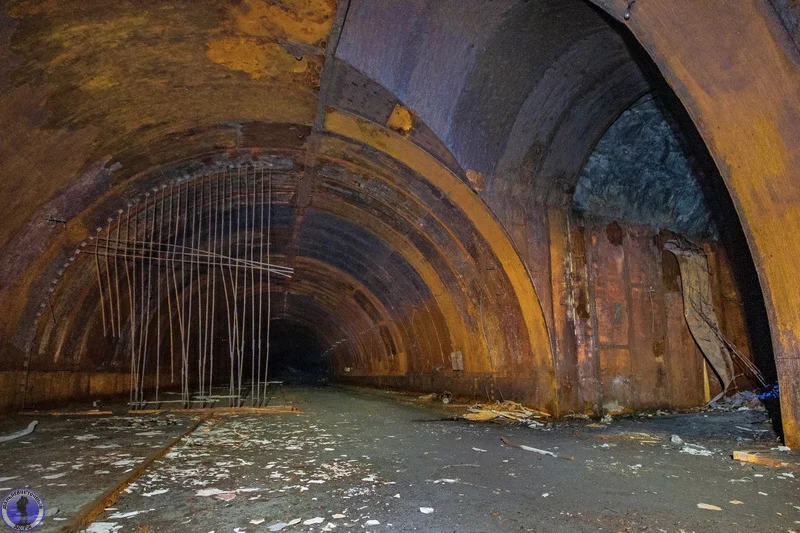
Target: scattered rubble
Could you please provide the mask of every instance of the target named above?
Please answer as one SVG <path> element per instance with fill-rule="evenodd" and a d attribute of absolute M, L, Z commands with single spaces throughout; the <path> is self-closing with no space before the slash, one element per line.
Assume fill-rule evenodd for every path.
<path fill-rule="evenodd" d="M 758 394 L 752 391 L 742 391 L 732 395 L 722 397 L 708 405 L 708 409 L 719 411 L 745 411 L 749 410 L 766 411 L 766 410 Z"/>
<path fill-rule="evenodd" d="M 477 404 L 470 407 L 467 414 L 462 417 L 471 421 L 488 421 L 498 419 L 502 419 L 514 422 L 527 423 L 536 422 L 529 419 L 536 419 L 551 416 L 545 413 L 528 408 L 519 403 L 506 400 L 507 401 L 490 404 Z"/>
<path fill-rule="evenodd" d="M 678 451 L 681 453 L 699 456 L 713 456 L 714 452 L 708 449 L 701 445 L 694 444 L 688 443 L 684 443 L 682 448 Z"/>
<path fill-rule="evenodd" d="M 424 401 L 440 401 L 445 404 L 451 403 L 453 396 L 449 391 L 445 391 L 441 393 L 431 393 L 419 396 L 418 395 L 418 399 Z"/>

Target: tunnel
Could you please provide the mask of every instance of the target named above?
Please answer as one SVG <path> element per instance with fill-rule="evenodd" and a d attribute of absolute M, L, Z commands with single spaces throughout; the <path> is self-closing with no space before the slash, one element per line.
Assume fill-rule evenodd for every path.
<path fill-rule="evenodd" d="M 800 193 L 800 8 L 791 1 L 704 2 L 688 8 L 677 0 L 538 0 L 464 1 L 271 0 L 134 2 L 9 0 L 0 6 L 1 182 L 0 276 L 0 412 L 16 417 L 93 401 L 116 402 L 132 413 L 222 408 L 265 409 L 287 390 L 314 390 L 307 405 L 338 406 L 333 390 L 470 404 L 516 403 L 552 421 L 693 412 L 760 396 L 769 422 L 760 430 L 791 449 L 800 445 L 800 290 L 796 284 Z"/>

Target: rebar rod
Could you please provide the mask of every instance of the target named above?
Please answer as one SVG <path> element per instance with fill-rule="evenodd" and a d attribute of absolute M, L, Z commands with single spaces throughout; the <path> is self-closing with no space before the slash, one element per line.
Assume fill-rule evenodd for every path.
<path fill-rule="evenodd" d="M 234 304 L 236 323 L 237 371 L 237 394 L 241 397 L 242 381 L 242 363 L 241 336 L 238 310 L 239 282 L 239 271 L 237 268 L 235 279 L 235 285 L 234 294 L 235 292 Z M 236 195 L 237 205 L 236 244 L 236 251 L 237 257 L 240 253 L 241 216 L 241 166 L 237 167 L 237 179 L 236 183 L 237 187 Z"/>
<path fill-rule="evenodd" d="M 151 226 L 149 230 L 150 236 L 150 253 L 151 257 L 148 262 L 148 282 L 146 303 L 147 307 L 147 318 L 145 324 L 143 324 L 145 331 L 143 350 L 142 376 L 141 380 L 142 384 L 141 391 L 142 396 L 141 401 L 143 399 L 145 384 L 148 351 L 149 341 L 149 334 L 151 319 L 152 273 L 153 262 L 152 258 L 154 241 L 156 217 L 156 203 L 158 194 L 156 192 L 153 199 L 151 222 Z"/>
<path fill-rule="evenodd" d="M 119 283 L 119 269 L 118 265 L 119 261 L 115 254 L 114 260 L 115 284 L 117 303 L 117 317 L 118 321 L 117 328 L 118 335 L 122 337 L 121 308 L 121 301 Z M 121 221 L 123 210 L 118 210 L 116 236 L 116 240 L 119 241 L 120 237 Z"/>
<path fill-rule="evenodd" d="M 136 265 L 135 261 L 131 261 L 131 268 L 132 276 L 129 276 L 129 286 L 130 308 L 131 314 L 130 318 L 131 322 L 131 337 L 130 341 L 131 347 L 131 380 L 130 384 L 131 394 L 131 401 L 134 401 L 135 385 L 135 363 L 137 350 L 136 347 L 136 312 L 134 295 L 136 295 Z M 135 243 L 138 223 L 138 210 L 137 215 L 134 221 L 134 237 L 132 242 Z M 130 222 L 130 204 L 128 207 L 128 219 Z M 130 238 L 130 231 L 126 237 Z M 130 230 L 130 224 L 128 223 L 128 229 Z M 126 260 L 126 271 L 128 269 Z"/>
<path fill-rule="evenodd" d="M 107 335 L 106 326 L 105 307 L 102 283 L 102 277 L 100 271 L 99 258 L 99 254 L 95 254 L 95 262 L 100 298 L 101 315 L 103 330 L 103 336 L 106 337 Z M 101 229 L 97 227 L 97 236 L 94 240 L 95 250 L 97 253 L 97 248 L 99 245 L 99 237 Z"/>
<path fill-rule="evenodd" d="M 251 294 L 251 344 L 250 348 L 251 352 L 251 401 L 256 407 L 255 384 L 257 379 L 256 370 L 255 334 L 256 330 L 255 323 L 255 270 L 250 268 Z M 252 262 L 254 256 L 255 240 L 255 232 L 256 192 L 255 182 L 256 184 L 256 173 L 254 168 L 253 177 L 253 191 L 251 203 L 250 245 L 250 257 Z"/>
<path fill-rule="evenodd" d="M 269 365 L 271 336 L 271 276 L 269 272 L 267 275 L 267 325 L 266 354 L 264 374 L 265 387 L 264 390 L 264 396 L 266 401 Z M 268 204 L 267 227 L 267 263 L 271 262 L 271 223 L 272 201 L 272 174 L 270 170 L 268 177 Z"/>
<path fill-rule="evenodd" d="M 210 266 L 206 268 L 206 282 L 205 317 L 203 360 L 203 386 L 200 391 L 205 391 L 206 379 L 206 370 L 208 361 L 209 345 L 209 336 L 210 332 L 209 321 L 210 300 L 211 294 L 210 280 L 214 269 Z M 204 204 L 207 221 L 207 241 L 206 246 L 210 249 L 213 243 L 211 240 L 211 222 L 212 192 L 210 180 L 206 180 L 206 184 L 203 189 L 208 189 L 208 198 Z"/>
<path fill-rule="evenodd" d="M 212 276 L 211 279 L 212 286 L 211 291 L 212 293 L 211 306 L 210 345 L 209 379 L 208 386 L 210 392 L 213 386 L 214 352 L 214 338 L 216 291 L 216 283 L 217 273 L 215 268 L 216 264 L 216 259 L 214 259 L 212 267 L 210 270 Z M 213 185 L 212 189 L 216 189 L 216 198 L 214 202 L 213 245 L 216 249 L 218 235 L 217 230 L 218 230 L 219 200 L 219 173 L 217 172 L 213 181 Z"/>
<path fill-rule="evenodd" d="M 189 344 L 188 321 L 186 318 L 186 297 L 182 295 L 186 288 L 186 271 L 184 263 L 181 263 L 181 297 L 179 302 L 181 307 L 181 321 L 183 324 L 181 335 L 182 337 L 183 357 L 181 362 L 183 374 L 181 378 L 182 382 L 183 397 L 188 403 L 189 397 Z M 184 247 L 186 246 L 186 229 L 188 225 L 189 217 L 189 185 L 187 181 L 185 189 L 185 198 L 183 202 L 183 233 L 180 237 Z"/>
<path fill-rule="evenodd" d="M 114 309 L 112 286 L 110 276 L 110 270 L 108 258 L 108 254 L 106 254 L 104 261 L 106 269 L 106 277 L 108 293 L 109 311 L 111 330 L 112 337 L 116 337 L 116 329 Z M 107 218 L 107 233 L 110 238 L 111 224 L 112 218 Z M 106 253 L 108 250 L 106 247 Z"/>
<path fill-rule="evenodd" d="M 200 259 L 202 265 L 213 265 L 213 259 L 221 259 L 232 263 L 232 267 L 248 269 L 253 268 L 272 272 L 277 275 L 288 277 L 293 273 L 293 268 L 275 264 L 263 263 L 216 254 L 210 253 L 206 250 L 194 250 L 187 247 L 188 251 L 174 251 L 173 255 L 190 258 L 177 260 L 194 264 Z M 134 252 L 126 253 L 127 257 L 133 257 L 145 259 L 153 258 L 157 261 L 171 261 L 164 255 L 150 255 L 145 249 L 147 244 L 136 241 L 131 248 L 127 248 L 122 242 L 118 243 L 111 241 L 109 248 L 116 245 L 117 251 Z M 86 252 L 92 254 L 96 253 L 101 256 L 106 255 L 104 250 L 94 251 L 90 250 Z M 162 250 L 155 250 L 153 254 L 161 254 Z M 172 246 L 164 244 L 163 247 L 172 248 Z M 177 246 L 178 250 L 185 248 Z M 156 242 L 154 248 L 159 246 Z M 139 249 L 143 252 L 138 253 Z"/>
<path fill-rule="evenodd" d="M 160 316 L 161 304 L 161 266 L 157 264 L 156 266 L 157 280 L 156 284 L 157 288 L 157 294 L 156 298 L 157 304 L 157 309 L 156 318 L 157 324 L 156 347 L 156 377 L 155 398 L 157 404 L 158 400 L 160 381 L 160 362 L 161 340 L 161 320 Z M 160 210 L 158 230 L 158 241 L 161 242 L 163 235 L 164 196 L 163 192 L 164 188 L 162 186 L 160 194 L 159 209 Z"/>
<path fill-rule="evenodd" d="M 165 272 L 167 301 L 169 321 L 170 355 L 170 383 L 174 385 L 174 340 L 173 317 L 171 301 L 170 284 L 170 275 L 165 264 Z M 174 188 L 172 182 L 169 185 L 169 204 L 168 227 L 167 241 L 169 241 L 172 235 L 172 225 L 171 223 L 173 215 L 173 196 Z"/>
<path fill-rule="evenodd" d="M 229 318 L 229 340 L 230 362 L 230 395 L 234 394 L 235 377 L 234 373 L 235 369 L 234 363 L 236 340 L 236 333 L 238 330 L 236 318 L 236 295 L 232 268 L 229 263 L 229 274 L 231 286 L 231 298 L 233 301 L 233 313 L 229 310 L 228 314 Z M 228 170 L 228 177 L 230 206 L 228 212 L 228 257 L 232 256 L 233 232 L 233 178 L 232 173 Z"/>
<path fill-rule="evenodd" d="M 261 378 L 262 344 L 263 307 L 263 271 L 259 270 L 259 300 L 258 307 L 259 311 L 258 316 L 258 371 L 257 375 L 259 379 Z M 262 166 L 260 176 L 260 200 L 259 204 L 261 208 L 260 212 L 259 235 L 259 262 L 263 264 L 264 206 L 264 172 Z M 261 387 L 259 383 L 258 388 L 258 396 L 257 400 L 260 406 L 261 400 Z"/>
<path fill-rule="evenodd" d="M 198 375 L 198 385 L 202 391 L 203 386 L 204 366 L 204 350 L 203 339 L 204 333 L 202 307 L 203 300 L 202 295 L 202 287 L 200 267 L 199 261 L 196 262 L 197 284 L 197 291 L 198 295 L 197 302 L 197 322 L 198 344 L 198 365 L 197 369 Z M 200 177 L 199 184 L 195 183 L 193 188 L 196 190 L 195 198 L 199 192 L 200 199 L 195 201 L 195 210 L 198 218 L 197 241 L 195 248 L 200 249 L 200 234 L 202 230 L 202 221 L 203 193 L 204 195 L 203 183 L 204 177 Z"/>

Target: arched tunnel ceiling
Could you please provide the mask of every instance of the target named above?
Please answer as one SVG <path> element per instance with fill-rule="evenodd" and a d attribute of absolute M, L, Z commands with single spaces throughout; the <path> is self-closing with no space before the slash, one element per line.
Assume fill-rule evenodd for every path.
<path fill-rule="evenodd" d="M 613 28 L 598 9 L 583 1 L 542 0 L 527 2 L 513 0 L 465 5 L 461 2 L 374 2 L 357 0 L 351 4 L 348 20 L 370 20 L 370 24 L 346 24 L 337 56 L 378 82 L 414 110 L 451 151 L 462 167 L 486 174 L 489 194 L 497 187 L 498 204 L 507 199 L 510 193 L 527 203 L 531 198 L 563 203 L 568 201 L 576 176 L 591 149 L 611 122 L 650 87 L 625 37 Z"/>
<path fill-rule="evenodd" d="M 288 318 L 310 313 L 332 325 L 322 337 L 357 336 L 377 323 L 386 325 L 406 360 L 395 367 L 434 371 L 449 364 L 449 351 L 464 349 L 467 368 L 501 368 L 509 374 L 536 371 L 536 400 L 552 398 L 552 351 L 530 274 L 502 223 L 538 204 L 567 205 L 585 161 L 608 126 L 651 86 L 629 42 L 598 10 L 582 0 L 465 2 L 353 0 L 338 7 L 334 0 L 123 3 L 19 0 L 5 3 L 0 21 L 0 85 L 6 97 L 0 107 L 0 122 L 15 125 L 15 135 L 0 140 L 0 206 L 7 215 L 0 227 L 0 245 L 7 259 L 0 268 L 0 294 L 9 305 L 2 319 L 3 355 L 15 366 L 35 341 L 39 347 L 74 346 L 76 358 L 98 332 L 97 323 L 78 341 L 43 332 L 48 294 L 59 294 L 62 314 L 78 300 L 72 323 L 97 316 L 97 301 L 87 274 L 73 274 L 74 249 L 141 194 L 180 180 L 201 180 L 232 167 L 265 169 L 275 174 L 275 253 L 292 265 L 326 265 L 280 286 L 276 296 Z M 352 284 L 381 311 L 377 320 L 353 297 L 337 302 L 327 287 Z"/>

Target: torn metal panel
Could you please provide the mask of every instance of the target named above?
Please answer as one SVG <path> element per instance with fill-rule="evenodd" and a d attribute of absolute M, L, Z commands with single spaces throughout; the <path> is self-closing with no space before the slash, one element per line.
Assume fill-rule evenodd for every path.
<path fill-rule="evenodd" d="M 734 376 L 733 363 L 729 348 L 723 339 L 714 308 L 707 260 L 705 253 L 695 247 L 681 244 L 677 241 L 668 241 L 664 248 L 675 256 L 680 266 L 684 306 L 684 316 L 691 332 L 706 359 L 715 371 L 722 387 L 722 392 L 712 399 L 711 403 L 724 396 Z"/>

